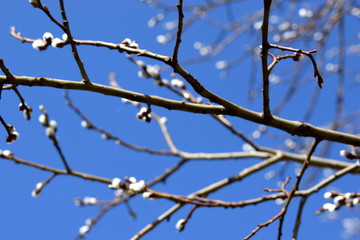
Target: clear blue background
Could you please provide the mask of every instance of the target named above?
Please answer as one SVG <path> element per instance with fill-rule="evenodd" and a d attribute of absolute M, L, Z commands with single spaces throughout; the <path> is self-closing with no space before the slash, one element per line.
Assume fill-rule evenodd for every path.
<path fill-rule="evenodd" d="M 80 127 L 80 119 L 65 104 L 62 90 L 36 87 L 19 87 L 28 104 L 34 108 L 33 120 L 27 122 L 17 109 L 19 101 L 13 92 L 4 91 L 0 103 L 1 115 L 9 123 L 13 124 L 21 135 L 20 139 L 11 145 L 0 141 L 0 150 L 10 149 L 18 157 L 31 161 L 59 168 L 63 167 L 59 157 L 51 143 L 44 134 L 44 129 L 37 120 L 40 113 L 38 107 L 41 103 L 47 108 L 50 118 L 57 121 L 60 144 L 71 167 L 76 170 L 108 178 L 130 176 L 149 181 L 180 160 L 174 157 L 149 155 L 132 151 L 101 139 L 99 134 Z M 106 185 L 66 176 L 58 176 L 46 187 L 37 199 L 30 196 L 37 183 L 46 180 L 51 174 L 1 159 L 0 164 L 0 239 L 14 240 L 21 239 L 73 239 L 86 219 L 98 215 L 99 207 L 76 207 L 71 200 L 78 197 L 93 196 L 100 200 L 113 199 L 113 192 Z M 0 29 L 0 56 L 14 75 L 41 76 L 80 81 L 80 75 L 68 46 L 61 49 L 50 48 L 41 52 L 34 50 L 30 44 L 21 43 L 9 35 L 10 27 L 15 25 L 25 38 L 41 38 L 44 32 L 49 31 L 56 37 L 61 37 L 62 33 L 43 13 L 32 7 L 26 0 L 1 2 Z M 172 55 L 172 43 L 163 45 L 156 42 L 157 35 L 166 33 L 161 23 L 152 29 L 146 26 L 149 19 L 162 11 L 138 1 L 80 1 L 64 1 L 73 34 L 76 39 L 104 41 L 118 43 L 127 37 L 138 41 L 141 48 L 166 55 Z M 183 232 L 178 233 L 174 226 L 178 219 L 185 218 L 191 207 L 187 205 L 142 239 L 240 239 L 245 236 L 260 223 L 267 221 L 280 211 L 281 207 L 272 202 L 263 204 L 235 209 L 201 208 L 196 211 Z M 130 105 L 123 104 L 119 99 L 88 92 L 69 91 L 73 101 L 89 118 L 92 122 L 128 142 L 157 149 L 167 149 L 157 123 L 141 123 L 135 117 L 137 110 Z M 177 148 L 189 152 L 218 152 L 241 151 L 244 143 L 207 116 L 167 110 L 153 106 L 153 111 L 168 118 L 168 128 Z M 187 69 L 212 91 L 241 105 L 257 111 L 261 111 L 261 98 L 248 105 L 248 86 L 251 73 L 249 59 L 242 63 L 233 70 L 228 79 L 222 79 L 214 66 L 216 60 L 233 59 L 244 51 L 242 46 L 246 43 L 260 45 L 258 34 L 253 29 L 253 35 L 240 36 L 231 48 L 227 48 L 215 59 L 211 59 L 200 64 L 188 65 Z M 125 54 L 102 48 L 79 46 L 79 52 L 92 82 L 108 85 L 108 74 L 113 71 L 121 86 L 129 90 L 181 100 L 178 96 L 156 86 L 150 80 L 137 78 L 137 67 L 126 59 Z M 180 195 L 186 195 L 221 179 L 231 176 L 259 161 L 253 159 L 217 161 L 190 161 L 163 184 L 156 185 L 154 189 Z M 132 219 L 123 205 L 116 207 L 88 234 L 87 239 L 128 239 L 148 223 L 153 221 L 174 203 L 166 200 L 152 201 L 136 197 L 129 202 L 137 214 L 137 219 Z M 339 220 L 329 221 L 325 214 L 318 216 L 313 213 L 326 201 L 322 198 L 323 190 L 311 197 L 305 208 L 299 239 L 340 239 L 342 217 L 359 216 L 359 208 L 339 210 Z M 215 199 L 230 201 L 239 201 L 264 195 L 263 188 L 277 188 L 278 178 L 265 181 L 264 174 L 270 170 L 279 170 L 283 166 L 275 165 L 211 195 Z M 199 56 L 193 46 L 194 40 L 210 44 L 219 32 L 204 21 L 200 20 L 185 30 L 179 56 L 181 60 Z M 335 77 L 329 76 L 326 80 L 311 123 L 324 127 L 333 118 L 334 112 Z M 291 100 L 280 116 L 294 120 L 301 119 L 309 104 L 311 93 L 317 86 L 314 78 Z M 346 114 L 359 108 L 358 92 L 359 88 L 353 75 L 346 75 Z M 341 191 L 359 191 L 360 177 L 349 175 L 333 184 L 333 189 Z M 232 6 L 237 18 L 262 8 L 262 1 L 244 1 Z M 285 221 L 284 239 L 291 238 L 298 199 L 294 199 Z M 280 131 L 270 130 L 281 137 L 274 139 L 266 136 L 255 141 L 259 144 L 270 147 L 282 147 L 285 136 Z M 256 234 L 253 239 L 275 239 L 278 224 L 274 223 Z M 250 136 L 257 126 L 240 119 L 229 118 L 239 130 Z M 273 107 L 281 100 L 287 85 L 273 85 L 271 94 Z M 350 43 L 357 43 L 356 33 L 359 29 L 358 20 L 349 17 L 346 27 L 357 30 L 346 35 Z M 220 22 L 227 23 L 226 7 L 220 7 L 215 11 L 209 12 L 210 17 L 216 17 Z M 57 1 L 43 1 L 57 18 L 61 20 Z M 277 73 L 284 76 L 290 74 L 296 63 L 289 63 Z M 332 149 L 330 157 L 340 159 L 337 152 L 347 146 L 335 144 Z M 295 179 L 294 170 L 298 165 L 290 163 L 284 175 Z M 358 58 L 352 56 L 347 62 L 349 69 L 358 69 Z M 164 21 L 176 21 L 177 15 L 175 10 L 167 15 Z M 312 73 L 310 61 L 304 75 L 311 78 Z M 330 36 L 329 47 L 336 44 L 336 35 Z M 164 78 L 170 79 L 170 71 L 162 73 Z M 155 64 L 155 60 L 143 59 L 148 64 Z M 286 5 L 275 14 L 284 14 Z M 303 42 L 296 42 L 293 47 L 302 47 Z M 5 131 L 1 128 L 0 137 L 5 138 Z M 174 6 L 177 1 L 165 1 Z M 259 77 L 254 86 L 260 86 Z M 204 1 L 191 1 L 192 5 Z M 310 43 L 309 50 L 316 44 Z"/>

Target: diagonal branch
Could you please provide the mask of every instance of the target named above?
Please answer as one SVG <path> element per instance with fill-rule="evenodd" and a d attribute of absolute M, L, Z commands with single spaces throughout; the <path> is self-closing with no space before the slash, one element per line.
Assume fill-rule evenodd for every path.
<path fill-rule="evenodd" d="M 94 181 L 103 183 L 107 184 L 111 184 L 112 179 L 103 178 L 98 176 L 92 175 L 85 173 L 76 171 L 72 171 L 70 172 L 66 170 L 59 169 L 36 163 L 27 161 L 16 157 L 12 155 L 6 157 L 6 156 L 0 154 L 0 158 L 6 159 L 14 162 L 18 164 L 22 164 L 31 167 L 54 173 L 58 175 L 67 175 L 82 178 L 82 179 Z"/>
<path fill-rule="evenodd" d="M 94 130 L 100 133 L 104 136 L 105 139 L 112 140 L 117 144 L 133 150 L 135 151 L 144 152 L 152 154 L 167 155 L 177 155 L 174 153 L 169 151 L 161 150 L 156 150 L 131 144 L 115 136 L 109 132 L 99 127 L 94 124 L 81 112 L 79 108 L 78 108 L 73 104 L 72 100 L 67 92 L 65 92 L 64 96 L 66 100 L 66 104 L 81 118 L 84 124 L 84 127 L 90 130 Z"/>
<path fill-rule="evenodd" d="M 243 239 L 249 239 L 257 233 L 261 228 L 266 227 L 278 219 L 280 219 L 280 221 L 278 239 L 279 240 L 281 239 L 282 231 L 282 226 L 285 214 L 286 214 L 287 210 L 292 199 L 294 197 L 297 190 L 302 177 L 309 164 L 309 162 L 314 151 L 315 151 L 316 147 L 320 141 L 317 139 L 315 139 L 314 142 L 309 151 L 306 159 L 303 163 L 302 168 L 298 174 L 297 179 L 291 191 L 289 192 L 283 192 L 287 195 L 287 199 L 283 207 L 280 212 L 271 219 L 264 223 L 260 224 L 247 236 Z"/>
<path fill-rule="evenodd" d="M 89 83 L 89 78 L 87 74 L 83 63 L 81 59 L 80 58 L 76 45 L 71 32 L 70 29 L 69 23 L 67 18 L 63 0 L 59 0 L 61 12 L 63 20 L 63 25 L 65 28 L 63 29 L 67 35 L 69 41 L 71 46 L 73 55 L 79 68 L 82 77 L 82 81 L 85 83 Z"/>
<path fill-rule="evenodd" d="M 197 196 L 201 196 L 202 197 L 214 192 L 232 183 L 239 181 L 252 174 L 262 169 L 279 161 L 282 157 L 282 154 L 279 150 L 275 155 L 261 162 L 243 170 L 236 175 L 228 178 L 223 179 L 208 186 L 193 193 L 187 196 L 189 198 L 193 198 Z M 146 234 L 155 228 L 159 224 L 170 217 L 172 215 L 183 206 L 186 204 L 182 202 L 175 205 L 159 216 L 156 220 L 151 223 L 147 225 L 132 237 L 131 240 L 135 240 L 139 239 Z"/>
<path fill-rule="evenodd" d="M 46 134 L 50 140 L 51 140 L 59 155 L 63 164 L 67 171 L 68 172 L 72 172 L 72 171 L 66 159 L 62 149 L 61 149 L 58 138 L 56 137 L 57 125 L 56 121 L 52 120 L 53 121 L 49 121 L 48 113 L 47 112 L 44 106 L 42 106 L 41 104 L 40 109 L 42 112 L 41 118 L 39 119 L 44 119 L 40 121 L 45 128 L 46 126 Z"/>
<path fill-rule="evenodd" d="M 25 115 L 27 120 L 30 120 L 31 116 L 32 109 L 25 103 L 25 100 L 17 88 L 16 84 L 12 84 L 11 87 L 18 97 L 21 103 L 21 105 L 24 109 L 25 111 Z M 0 59 L 0 69 L 3 71 L 10 83 L 13 83 L 15 80 L 15 78 L 13 74 L 11 74 L 11 73 L 6 66 L 5 67 L 4 61 L 1 57 Z M 1 98 L 1 93 L 3 85 L 0 81 L 0 100 Z"/>
<path fill-rule="evenodd" d="M 282 209 L 280 219 L 279 226 L 279 230 L 278 239 L 280 240 L 281 238 L 282 232 L 282 228 L 285 216 L 288 208 L 292 199 L 295 195 L 295 192 L 298 190 L 300 182 L 305 172 L 309 165 L 311 158 L 311 157 L 315 151 L 316 148 L 320 142 L 320 140 L 316 139 L 315 139 L 307 155 L 307 157 L 303 163 L 302 167 L 298 174 L 297 173 L 297 178 L 295 183 L 292 189 L 288 195 L 288 198 L 285 204 Z"/>

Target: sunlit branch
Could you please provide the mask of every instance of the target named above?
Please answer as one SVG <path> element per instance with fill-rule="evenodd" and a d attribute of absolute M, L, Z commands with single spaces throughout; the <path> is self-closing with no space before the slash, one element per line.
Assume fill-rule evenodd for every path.
<path fill-rule="evenodd" d="M 353 145 L 360 146 L 360 136 L 325 129 L 313 126 L 307 123 L 296 121 L 292 121 L 273 116 L 271 121 L 264 121 L 261 114 L 238 106 L 224 99 L 218 98 L 218 102 L 223 104 L 226 108 L 219 106 L 199 104 L 189 103 L 181 101 L 176 101 L 155 96 L 146 95 L 134 92 L 114 88 L 103 85 L 92 83 L 91 85 L 72 81 L 39 77 L 14 76 L 16 84 L 28 86 L 45 86 L 66 89 L 81 90 L 100 93 L 107 95 L 125 98 L 135 101 L 144 102 L 149 104 L 163 107 L 169 109 L 174 109 L 197 113 L 204 113 L 219 114 L 237 116 L 244 119 L 274 127 L 296 135 L 313 137 L 331 141 L 344 143 Z M 9 83 L 6 77 L 0 75 L 0 83 Z M 230 109 L 227 108 L 228 105 Z"/>
<path fill-rule="evenodd" d="M 336 180 L 340 178 L 346 174 L 351 173 L 360 168 L 358 165 L 359 164 L 354 163 L 338 171 L 332 175 L 307 190 L 300 191 L 301 193 L 301 195 L 310 195 L 313 193 L 318 191 L 331 183 Z"/>
<path fill-rule="evenodd" d="M 150 189 L 146 190 L 152 193 L 152 196 L 159 198 L 164 198 L 178 203 L 185 204 L 191 204 L 202 207 L 217 207 L 230 208 L 243 207 L 249 205 L 253 205 L 257 204 L 271 200 L 279 199 L 288 199 L 289 193 L 284 189 L 286 181 L 281 188 L 283 189 L 271 190 L 267 192 L 280 192 L 278 193 L 269 195 L 265 195 L 260 197 L 241 201 L 237 202 L 229 202 L 218 200 L 201 197 L 200 193 L 194 194 L 187 196 L 183 196 L 166 193 L 157 191 Z M 353 170 L 357 168 L 356 164 L 353 164 L 339 171 L 310 188 L 306 190 L 301 190 L 295 191 L 294 196 L 308 197 L 312 194 L 318 191 L 326 186 L 332 182 L 349 173 L 355 171 Z"/>

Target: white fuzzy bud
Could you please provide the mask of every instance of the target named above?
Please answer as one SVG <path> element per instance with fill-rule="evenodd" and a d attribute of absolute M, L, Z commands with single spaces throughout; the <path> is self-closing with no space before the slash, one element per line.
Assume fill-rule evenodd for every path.
<path fill-rule="evenodd" d="M 40 189 L 44 187 L 44 182 L 40 182 L 36 184 L 36 189 Z"/>
<path fill-rule="evenodd" d="M 13 153 L 9 150 L 3 150 L 5 151 L 1 151 L 1 155 L 3 155 L 5 157 L 12 157 L 13 155 Z"/>
<path fill-rule="evenodd" d="M 136 41 L 132 41 L 129 45 L 129 47 L 134 48 L 139 48 L 139 45 Z"/>
<path fill-rule="evenodd" d="M 186 91 L 183 92 L 183 96 L 185 99 L 189 99 L 190 98 L 190 94 Z"/>
<path fill-rule="evenodd" d="M 155 78 L 157 78 L 159 75 L 160 71 L 160 67 L 157 65 L 148 65 L 146 69 L 148 74 L 152 77 Z"/>
<path fill-rule="evenodd" d="M 334 202 L 335 204 L 339 204 L 340 202 L 344 200 L 344 197 L 340 195 L 339 195 L 334 198 Z"/>
<path fill-rule="evenodd" d="M 344 194 L 344 195 L 346 199 L 350 199 L 352 195 L 352 193 L 348 192 Z"/>
<path fill-rule="evenodd" d="M 64 45 L 64 41 L 59 38 L 54 38 L 56 39 L 53 39 L 51 43 L 52 47 L 57 48 L 59 48 L 63 46 Z"/>
<path fill-rule="evenodd" d="M 82 120 L 81 122 L 81 126 L 85 128 L 89 128 L 90 126 L 89 122 L 85 120 Z"/>
<path fill-rule="evenodd" d="M 35 8 L 39 8 L 40 7 L 40 3 L 39 0 L 29 0 L 29 3 Z"/>
<path fill-rule="evenodd" d="M 65 33 L 63 34 L 62 35 L 62 39 L 65 41 L 69 40 L 68 39 L 68 35 Z"/>
<path fill-rule="evenodd" d="M 46 42 L 41 39 L 37 39 L 32 43 L 32 47 L 37 50 L 41 50 L 45 49 L 46 45 Z"/>
<path fill-rule="evenodd" d="M 93 197 L 85 197 L 83 200 L 83 204 L 88 205 L 92 205 L 97 203 L 97 199 Z"/>
<path fill-rule="evenodd" d="M 341 155 L 339 156 L 346 157 L 346 153 L 347 151 L 346 150 L 342 150 L 338 153 Z"/>
<path fill-rule="evenodd" d="M 55 131 L 57 130 L 51 127 L 47 127 L 45 131 L 46 132 L 46 136 L 50 137 L 54 137 L 55 135 Z"/>
<path fill-rule="evenodd" d="M 184 82 L 176 78 L 171 80 L 171 84 L 174 88 L 175 87 L 183 89 L 185 88 L 185 86 Z"/>
<path fill-rule="evenodd" d="M 34 197 L 34 198 L 39 196 L 40 194 L 40 192 L 35 189 L 35 191 L 34 189 L 31 193 L 31 196 Z"/>
<path fill-rule="evenodd" d="M 119 189 L 121 181 L 122 180 L 118 178 L 114 178 L 112 181 L 112 182 L 108 187 L 112 189 Z"/>
<path fill-rule="evenodd" d="M 46 123 L 46 115 L 45 114 L 41 114 L 39 117 L 39 122 L 43 125 L 47 124 Z"/>
<path fill-rule="evenodd" d="M 38 197 L 40 194 L 41 190 L 44 186 L 44 182 L 41 182 L 37 183 L 35 188 L 31 193 L 32 197 Z"/>
<path fill-rule="evenodd" d="M 146 107 L 142 107 L 139 112 L 141 114 L 143 114 L 147 112 L 147 108 Z"/>
<path fill-rule="evenodd" d="M 330 192 L 325 192 L 324 194 L 324 198 L 327 199 L 331 199 L 332 197 L 332 193 Z"/>
<path fill-rule="evenodd" d="M 123 44 L 127 46 L 132 42 L 130 38 L 126 38 L 122 41 L 122 45 Z"/>
<path fill-rule="evenodd" d="M 141 181 L 135 183 L 131 183 L 129 186 L 129 189 L 135 192 L 139 192 L 144 190 L 146 187 L 145 183 L 142 179 Z"/>
<path fill-rule="evenodd" d="M 49 126 L 55 129 L 57 129 L 57 122 L 55 120 L 52 120 L 49 122 Z"/>
<path fill-rule="evenodd" d="M 331 203 L 326 203 L 323 205 L 323 209 L 324 209 L 330 212 L 334 212 L 336 209 L 336 205 Z"/>
<path fill-rule="evenodd" d="M 85 235 L 90 229 L 91 228 L 87 225 L 83 225 L 85 226 L 80 227 L 79 231 L 80 235 Z"/>
<path fill-rule="evenodd" d="M 143 198 L 146 199 L 150 199 L 151 193 L 149 192 L 144 192 L 142 195 Z"/>
<path fill-rule="evenodd" d="M 49 32 L 45 32 L 43 35 L 43 40 L 46 41 L 51 41 L 53 39 L 53 35 Z"/>
<path fill-rule="evenodd" d="M 128 179 L 130 183 L 136 183 L 137 181 L 135 177 L 131 177 Z"/>
<path fill-rule="evenodd" d="M 222 60 L 215 63 L 215 68 L 219 70 L 221 70 L 227 68 L 229 64 L 228 61 Z"/>
<path fill-rule="evenodd" d="M 186 221 L 184 219 L 180 219 L 180 221 L 179 219 L 175 226 L 176 229 L 180 232 L 184 229 Z"/>
<path fill-rule="evenodd" d="M 125 199 L 128 198 L 130 194 L 128 190 L 121 189 L 117 189 L 119 190 L 115 191 L 115 196 L 119 198 Z"/>

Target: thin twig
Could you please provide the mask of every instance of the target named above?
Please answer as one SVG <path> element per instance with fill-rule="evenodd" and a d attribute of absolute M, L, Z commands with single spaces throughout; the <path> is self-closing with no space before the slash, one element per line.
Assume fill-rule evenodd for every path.
<path fill-rule="evenodd" d="M 183 8 L 183 0 L 178 0 L 180 1 L 176 4 L 178 11 L 178 24 L 176 40 L 173 52 L 172 61 L 174 61 L 176 64 L 178 61 L 178 53 L 181 41 L 182 41 L 181 38 L 182 33 L 183 21 L 184 16 L 182 6 Z"/>
<path fill-rule="evenodd" d="M 318 84 L 319 88 L 323 88 L 323 79 L 318 69 L 317 64 L 312 54 L 313 53 L 317 52 L 317 50 L 305 51 L 304 51 L 300 49 L 296 49 L 289 47 L 282 46 L 274 44 L 269 44 L 269 48 L 274 48 L 279 49 L 285 51 L 290 51 L 296 53 L 303 54 L 310 58 L 311 61 L 313 65 L 314 71 L 314 75 L 315 79 L 317 76 L 318 80 Z"/>
<path fill-rule="evenodd" d="M 8 125 L 2 117 L 0 114 L 0 121 L 1 123 L 4 127 L 9 137 L 11 135 L 12 133 L 9 127 L 8 126 Z"/>
<path fill-rule="evenodd" d="M 107 184 L 111 184 L 112 179 L 103 178 L 98 176 L 92 175 L 85 173 L 74 171 L 68 172 L 70 171 L 50 167 L 45 165 L 39 164 L 21 159 L 14 156 L 10 156 L 6 157 L 2 155 L 0 155 L 1 158 L 9 160 L 14 162 L 18 164 L 22 164 L 28 166 L 39 169 L 49 172 L 55 173 L 59 175 L 67 175 L 82 178 L 82 179 L 94 181 L 103 183 Z"/>
<path fill-rule="evenodd" d="M 313 144 L 310 149 L 306 159 L 303 164 L 302 168 L 298 174 L 297 179 L 292 189 L 289 193 L 286 193 L 287 197 L 287 199 L 283 207 L 280 212 L 271 219 L 264 223 L 260 224 L 248 235 L 243 239 L 249 239 L 257 233 L 262 228 L 267 226 L 272 223 L 276 220 L 280 218 L 280 223 L 279 228 L 278 239 L 280 239 L 282 234 L 282 225 L 284 217 L 287 211 L 289 205 L 294 195 L 298 188 L 301 179 L 303 175 L 309 164 L 309 162 L 314 151 L 315 151 L 316 147 L 319 142 L 319 140 L 315 139 Z"/>
<path fill-rule="evenodd" d="M 197 205 L 194 205 L 190 210 L 188 214 L 184 220 L 183 218 L 183 222 L 182 225 L 180 229 L 178 229 L 180 232 L 184 230 L 186 225 L 191 218 L 193 214 L 198 207 Z"/>
<path fill-rule="evenodd" d="M 49 178 L 44 181 L 39 183 L 40 184 L 37 184 L 35 189 L 32 192 L 32 196 L 35 197 L 39 195 L 46 185 L 47 186 L 57 175 L 57 173 L 53 173 Z"/>
<path fill-rule="evenodd" d="M 295 225 L 293 229 L 293 233 L 292 240 L 296 240 L 298 237 L 298 235 L 300 227 L 302 216 L 302 215 L 304 208 L 306 202 L 308 198 L 308 196 L 303 196 L 302 198 L 301 196 L 301 201 L 300 201 L 298 209 L 296 218 Z"/>
<path fill-rule="evenodd" d="M 182 159 L 181 161 L 176 164 L 172 167 L 168 169 L 165 170 L 164 173 L 159 176 L 156 177 L 152 180 L 146 183 L 146 186 L 149 187 L 150 187 L 160 182 L 162 182 L 166 181 L 167 178 L 181 167 L 187 162 L 187 159 Z"/>
<path fill-rule="evenodd" d="M 56 136 L 57 127 L 57 123 L 55 122 L 54 121 L 55 125 L 51 125 L 51 121 L 49 121 L 48 113 L 47 112 L 44 106 L 41 106 L 40 111 L 41 109 L 43 116 L 44 114 L 44 120 L 42 123 L 43 126 L 46 127 L 46 133 L 48 137 L 52 142 L 56 149 L 62 161 L 64 166 L 68 172 L 71 172 L 72 171 L 68 163 L 62 150 L 60 146 L 59 141 Z"/>
<path fill-rule="evenodd" d="M 84 65 L 81 59 L 80 58 L 76 45 L 71 32 L 69 22 L 67 18 L 63 0 L 59 0 L 61 13 L 63 20 L 63 24 L 65 28 L 66 29 L 63 29 L 67 35 L 68 39 L 69 44 L 70 43 L 72 50 L 73 55 L 78 66 L 82 77 L 82 81 L 85 83 L 89 83 L 89 81 L 90 81 L 85 69 Z"/>
<path fill-rule="evenodd" d="M 343 5 L 339 3 L 338 10 L 339 19 L 338 21 L 339 27 L 338 25 L 339 30 L 338 37 L 339 41 L 338 42 L 338 48 L 339 52 L 338 57 L 338 68 L 339 68 L 337 73 L 338 79 L 337 78 L 336 97 L 336 102 L 335 117 L 334 122 L 337 122 L 341 116 L 344 111 L 344 89 L 345 73 L 344 68 L 346 63 L 345 62 L 346 49 L 345 30 L 344 18 L 343 14 L 344 12 Z"/>
<path fill-rule="evenodd" d="M 84 123 L 84 124 L 87 129 L 96 131 L 102 134 L 103 137 L 108 140 L 113 140 L 116 144 L 121 145 L 128 148 L 136 151 L 145 152 L 153 154 L 168 155 L 179 155 L 171 151 L 161 150 L 154 150 L 149 148 L 137 146 L 138 145 L 131 144 L 125 141 L 105 130 L 97 126 L 90 121 L 73 103 L 67 91 L 66 93 L 65 91 L 64 96 L 66 100 L 66 104 L 81 118 Z"/>
<path fill-rule="evenodd" d="M 46 5 L 42 5 L 40 2 L 39 10 L 40 9 L 48 16 L 50 20 L 54 23 L 65 32 L 66 31 L 66 27 L 63 25 L 58 21 L 54 18 L 50 12 L 50 11 Z"/>
<path fill-rule="evenodd" d="M 29 108 L 25 102 L 25 100 L 17 88 L 16 84 L 13 82 L 15 82 L 15 78 L 13 74 L 11 74 L 11 73 L 6 66 L 5 67 L 4 61 L 1 57 L 0 60 L 0 67 L 2 71 L 3 71 L 10 83 L 13 83 L 12 86 L 13 91 L 15 92 L 19 99 L 21 103 L 21 105 L 24 109 L 27 121 L 31 119 L 31 114 L 32 110 L 30 106 Z M 1 92 L 3 84 L 0 83 L 0 100 L 1 98 Z"/>
<path fill-rule="evenodd" d="M 316 147 L 317 147 L 321 140 L 317 139 L 315 139 L 307 155 L 307 157 L 303 163 L 301 170 L 298 172 L 296 181 L 291 191 L 289 192 L 288 197 L 282 209 L 282 213 L 279 220 L 279 225 L 278 240 L 280 240 L 282 235 L 282 228 L 287 210 L 294 195 L 297 190 L 298 190 L 300 182 L 305 172 L 309 165 L 311 158 L 311 157 L 315 151 Z"/>
<path fill-rule="evenodd" d="M 307 190 L 299 191 L 299 194 L 304 195 L 311 195 L 311 194 L 316 192 L 328 185 L 334 181 L 349 173 L 353 173 L 355 171 L 360 169 L 359 165 L 355 163 L 350 165 L 338 171 L 332 175 Z"/>
<path fill-rule="evenodd" d="M 86 225 L 89 227 L 89 231 L 86 232 L 86 234 L 90 231 L 92 227 L 96 225 L 108 212 L 121 203 L 127 201 L 127 199 L 123 198 L 115 198 L 115 199 L 109 202 L 105 205 L 104 205 L 99 213 L 95 217 L 91 218 L 91 222 L 90 225 Z M 80 234 L 74 239 L 83 239 L 85 236 L 85 234 Z"/>

